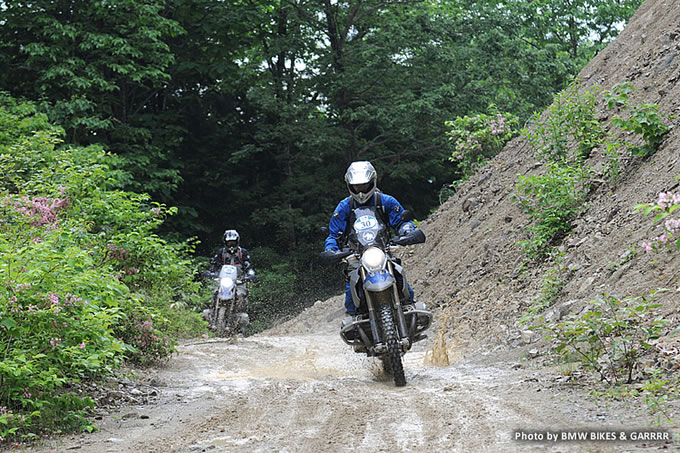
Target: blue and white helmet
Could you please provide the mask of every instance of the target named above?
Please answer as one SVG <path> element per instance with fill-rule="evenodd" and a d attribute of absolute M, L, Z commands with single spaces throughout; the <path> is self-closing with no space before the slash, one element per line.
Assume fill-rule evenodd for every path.
<path fill-rule="evenodd" d="M 236 252 L 238 248 L 240 240 L 240 236 L 236 230 L 230 229 L 232 230 L 226 230 L 223 235 L 223 241 L 225 246 L 232 254 Z"/>
<path fill-rule="evenodd" d="M 377 174 L 375 169 L 371 163 L 367 161 L 358 161 L 350 164 L 345 175 L 345 180 L 351 196 L 360 204 L 366 203 L 373 195 L 377 186 Z"/>

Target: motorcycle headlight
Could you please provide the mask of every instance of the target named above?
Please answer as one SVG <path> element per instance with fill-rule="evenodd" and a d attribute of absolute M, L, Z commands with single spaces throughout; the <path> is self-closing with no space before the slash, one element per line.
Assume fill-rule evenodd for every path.
<path fill-rule="evenodd" d="M 220 281 L 220 286 L 225 287 L 230 287 L 234 285 L 234 282 L 232 278 L 228 277 L 223 277 Z"/>
<path fill-rule="evenodd" d="M 379 271 L 385 268 L 387 259 L 386 255 L 383 251 L 376 247 L 369 247 L 363 254 L 361 260 L 362 264 L 368 272 L 374 272 Z"/>

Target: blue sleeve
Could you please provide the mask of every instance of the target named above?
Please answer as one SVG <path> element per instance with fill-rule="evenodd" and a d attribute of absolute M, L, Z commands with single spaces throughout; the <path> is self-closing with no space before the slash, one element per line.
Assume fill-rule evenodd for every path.
<path fill-rule="evenodd" d="M 398 231 L 403 223 L 401 219 L 401 215 L 404 210 L 402 206 L 395 198 L 391 196 L 386 194 L 382 194 L 382 201 L 385 211 L 388 215 L 390 223 L 393 228 Z M 409 221 L 409 223 L 415 227 L 414 223 Z"/>
<path fill-rule="evenodd" d="M 329 234 L 325 241 L 325 250 L 338 250 L 339 246 L 338 242 L 345 231 L 349 214 L 349 197 L 342 200 L 337 206 L 331 218 L 329 225 Z"/>

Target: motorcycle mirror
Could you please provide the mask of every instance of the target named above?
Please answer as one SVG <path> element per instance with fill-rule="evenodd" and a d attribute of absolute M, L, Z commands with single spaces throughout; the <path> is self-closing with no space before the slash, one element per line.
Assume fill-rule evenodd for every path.
<path fill-rule="evenodd" d="M 324 236 L 328 236 L 329 232 L 329 231 L 328 227 L 324 226 L 323 226 L 319 228 L 319 230 L 320 234 Z"/>

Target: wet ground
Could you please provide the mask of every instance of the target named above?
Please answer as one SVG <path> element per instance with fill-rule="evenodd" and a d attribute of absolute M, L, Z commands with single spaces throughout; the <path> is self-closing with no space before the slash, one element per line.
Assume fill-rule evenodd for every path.
<path fill-rule="evenodd" d="M 309 325 L 309 319 L 269 333 L 236 340 L 204 340 L 182 345 L 177 356 L 163 369 L 148 371 L 146 378 L 160 389 L 160 396 L 154 404 L 126 408 L 103 416 L 98 433 L 55 439 L 47 446 L 29 451 L 132 452 L 300 452 L 304 453 L 361 451 L 372 452 L 605 452 L 657 450 L 670 444 L 633 442 L 548 442 L 515 440 L 517 432 L 607 430 L 648 428 L 648 424 L 619 408 L 600 407 L 579 388 L 555 384 L 555 374 L 532 368 L 530 364 L 479 354 L 476 360 L 456 360 L 453 353 L 427 342 L 418 343 L 404 358 L 407 386 L 395 387 L 390 376 L 383 374 L 380 362 L 352 352 L 338 337 L 339 318 L 333 313 L 321 316 L 318 326 Z"/>

